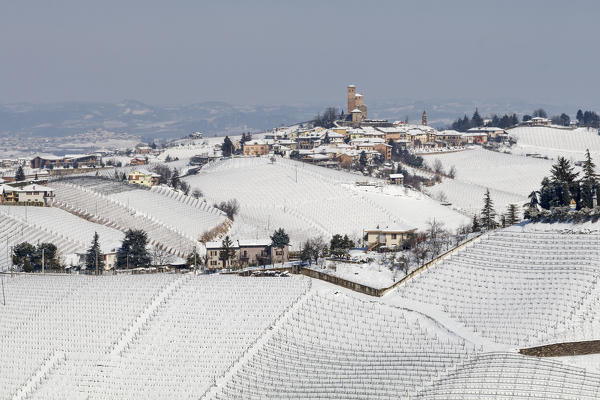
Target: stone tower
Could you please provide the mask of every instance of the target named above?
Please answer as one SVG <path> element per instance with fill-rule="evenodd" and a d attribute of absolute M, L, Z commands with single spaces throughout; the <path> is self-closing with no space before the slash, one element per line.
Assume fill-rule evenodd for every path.
<path fill-rule="evenodd" d="M 427 116 L 426 111 L 423 111 L 422 118 L 422 125 L 427 126 Z"/>
<path fill-rule="evenodd" d="M 356 89 L 355 85 L 349 85 L 347 89 L 347 107 L 348 105 L 347 112 L 349 114 L 353 113 L 352 112 L 356 107 Z"/>

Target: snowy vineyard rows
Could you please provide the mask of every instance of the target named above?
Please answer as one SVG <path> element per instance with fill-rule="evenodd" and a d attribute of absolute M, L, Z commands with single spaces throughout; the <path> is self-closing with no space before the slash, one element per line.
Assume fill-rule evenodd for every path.
<path fill-rule="evenodd" d="M 327 238 L 336 233 L 344 233 L 355 239 L 361 238 L 364 229 L 372 228 L 376 226 L 397 225 L 408 227 L 425 227 L 427 220 L 434 217 L 445 221 L 448 227 L 454 228 L 467 220 L 464 216 L 443 206 L 420 193 L 398 187 L 386 192 L 383 187 L 370 190 L 357 187 L 356 182 L 370 181 L 383 186 L 383 182 L 358 175 L 279 158 L 272 164 L 268 158 L 238 158 L 215 162 L 202 169 L 199 174 L 184 178 L 192 187 L 202 189 L 210 203 L 237 199 L 240 204 L 240 211 L 232 227 L 231 236 L 249 239 L 270 236 L 275 229 L 282 227 L 289 233 L 293 246 L 298 247 L 300 243 L 310 237 L 321 235 Z"/>
<path fill-rule="evenodd" d="M 572 399 L 596 399 L 600 394 L 600 374 L 551 359 L 542 360 L 518 355 L 508 346 L 473 344 L 468 336 L 460 336 L 428 315 L 426 307 L 393 306 L 341 290 L 324 283 L 311 287 L 311 280 L 303 277 L 275 278 L 246 278 L 235 276 L 155 275 L 136 276 L 59 276 L 21 275 L 5 281 L 7 304 L 0 315 L 0 333 L 6 340 L 0 351 L 0 399 L 165 399 L 333 399 L 395 398 L 472 399 L 486 398 L 525 399 L 535 393 L 543 398 Z M 548 240 L 534 235 L 523 247 L 534 251 L 536 245 L 561 245 L 561 237 Z M 579 299 L 571 292 L 557 291 L 564 297 L 554 299 L 557 306 L 571 306 Z M 548 292 L 536 289 L 529 293 L 539 304 L 546 301 Z M 562 247 L 582 247 L 585 242 L 567 237 Z M 495 293 L 497 308 L 510 304 L 510 300 Z M 436 268 L 420 279 L 430 280 L 441 270 Z M 513 287 L 494 278 L 495 283 L 512 292 Z M 526 326 L 534 336 L 539 329 L 534 323 Z M 478 278 L 472 286 L 479 289 L 483 282 Z M 564 317 L 551 313 L 548 323 L 556 322 L 551 319 Z M 448 297 L 448 304 L 460 303 Z M 469 291 L 468 286 L 455 291 Z"/>

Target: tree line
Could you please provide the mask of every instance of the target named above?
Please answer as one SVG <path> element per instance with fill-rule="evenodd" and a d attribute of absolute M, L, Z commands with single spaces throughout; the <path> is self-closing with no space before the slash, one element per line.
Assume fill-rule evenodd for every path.
<path fill-rule="evenodd" d="M 515 113 L 507 113 L 501 116 L 497 114 L 493 114 L 486 123 L 476 109 L 471 118 L 465 114 L 463 118 L 459 118 L 450 125 L 450 129 L 461 132 L 465 132 L 472 128 L 483 127 L 497 127 L 502 129 L 506 129 L 518 125 L 520 121 L 518 117 Z M 538 108 L 530 114 L 524 114 L 521 119 L 522 123 L 532 120 L 532 118 L 551 118 L 552 124 L 562 126 L 571 126 L 571 117 L 565 112 L 548 117 L 548 113 L 542 108 Z M 576 114 L 577 126 L 582 127 L 600 128 L 600 117 L 596 112 L 592 111 L 579 109 Z"/>
<path fill-rule="evenodd" d="M 525 217 L 530 219 L 549 218 L 565 218 L 569 212 L 573 210 L 582 212 L 582 216 L 589 216 L 597 214 L 593 209 L 600 203 L 600 189 L 598 179 L 595 171 L 596 165 L 593 161 L 588 148 L 582 166 L 581 177 L 569 160 L 560 156 L 551 168 L 549 177 L 544 177 L 539 190 L 532 191 L 528 197 L 528 201 L 525 205 Z"/>

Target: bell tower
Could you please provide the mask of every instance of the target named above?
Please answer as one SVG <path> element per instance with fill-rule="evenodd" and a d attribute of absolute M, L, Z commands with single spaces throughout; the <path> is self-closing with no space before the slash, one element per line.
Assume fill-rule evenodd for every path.
<path fill-rule="evenodd" d="M 355 85 L 349 85 L 347 88 L 347 107 L 348 105 L 347 112 L 349 114 L 353 113 L 352 112 L 356 107 L 356 89 Z"/>
<path fill-rule="evenodd" d="M 423 111 L 422 118 L 422 125 L 427 126 L 427 115 L 426 111 Z"/>

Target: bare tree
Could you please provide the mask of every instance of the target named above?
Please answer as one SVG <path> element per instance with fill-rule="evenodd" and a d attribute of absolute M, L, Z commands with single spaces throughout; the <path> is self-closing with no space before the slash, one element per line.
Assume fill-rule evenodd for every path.
<path fill-rule="evenodd" d="M 449 177 L 453 179 L 456 177 L 456 168 L 453 164 L 449 170 L 448 175 L 447 173 L 448 177 Z"/>
<path fill-rule="evenodd" d="M 444 174 L 444 170 L 442 162 L 438 159 L 435 159 L 433 166 L 433 171 L 438 174 Z"/>
<path fill-rule="evenodd" d="M 151 249 L 150 253 L 152 265 L 157 268 L 163 266 L 167 265 L 171 257 L 171 256 L 167 251 L 155 246 Z"/>
<path fill-rule="evenodd" d="M 224 212 L 225 212 L 229 219 L 233 221 L 235 216 L 238 214 L 239 210 L 239 203 L 236 199 L 232 199 L 226 202 L 224 201 L 218 204 L 215 204 L 214 207 Z"/>

